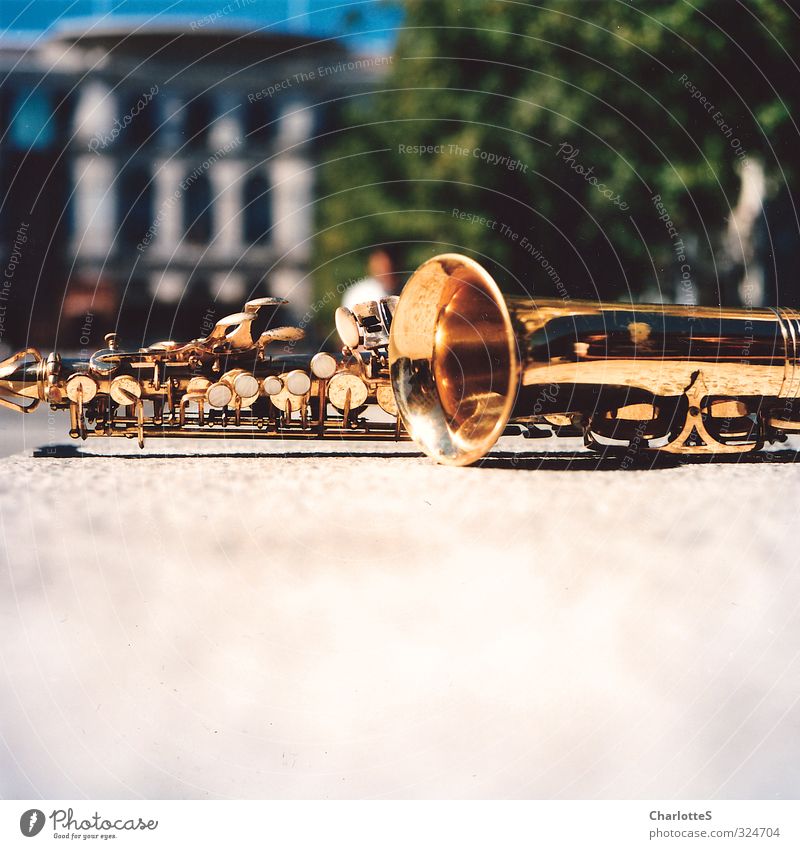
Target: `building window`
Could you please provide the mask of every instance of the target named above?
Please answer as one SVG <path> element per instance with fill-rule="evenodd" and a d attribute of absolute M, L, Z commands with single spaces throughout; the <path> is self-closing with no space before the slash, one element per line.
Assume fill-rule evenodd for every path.
<path fill-rule="evenodd" d="M 187 145 L 191 147 L 197 147 L 206 145 L 211 125 L 213 121 L 213 110 L 211 100 L 206 97 L 195 97 L 186 104 L 186 110 L 185 133 Z"/>
<path fill-rule="evenodd" d="M 206 173 L 193 174 L 184 182 L 188 184 L 183 195 L 183 213 L 185 232 L 184 238 L 187 242 L 195 244 L 207 244 L 211 239 L 212 228 L 211 197 L 210 182 Z"/>
<path fill-rule="evenodd" d="M 117 230 L 122 244 L 128 247 L 147 243 L 148 230 L 153 223 L 153 188 L 150 173 L 145 167 L 128 167 L 122 173 L 118 181 L 117 194 Z"/>
<path fill-rule="evenodd" d="M 245 127 L 247 142 L 251 144 L 267 144 L 271 142 L 276 134 L 277 126 L 275 112 L 270 103 L 262 100 L 247 104 L 245 116 Z"/>
<path fill-rule="evenodd" d="M 291 99 L 284 103 L 279 120 L 281 129 L 282 146 L 289 146 L 304 143 L 311 140 L 316 130 L 316 110 L 303 101 Z"/>
<path fill-rule="evenodd" d="M 50 95 L 40 88 L 32 91 L 23 90 L 16 93 L 11 104 L 11 118 L 10 137 L 11 145 L 20 150 L 36 150 L 48 148 L 55 140 L 56 125 Z"/>
<path fill-rule="evenodd" d="M 152 103 L 153 95 L 146 91 L 145 93 L 139 92 L 127 92 L 122 101 L 122 108 L 124 116 L 122 120 L 123 128 L 119 136 L 119 141 L 129 147 L 137 148 L 151 141 L 157 126 L 157 107 Z"/>
<path fill-rule="evenodd" d="M 272 224 L 271 205 L 271 196 L 267 180 L 261 176 L 252 176 L 246 181 L 244 189 L 244 237 L 247 244 L 264 244 L 269 241 Z"/>

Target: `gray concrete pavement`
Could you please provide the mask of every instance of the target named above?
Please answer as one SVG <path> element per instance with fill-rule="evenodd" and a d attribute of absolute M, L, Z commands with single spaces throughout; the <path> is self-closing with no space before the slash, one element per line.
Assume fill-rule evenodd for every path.
<path fill-rule="evenodd" d="M 521 443 L 521 459 L 498 453 L 486 468 L 443 469 L 416 455 L 413 446 L 193 443 L 154 443 L 141 454 L 128 443 L 93 443 L 85 456 L 30 456 L 34 444 L 61 443 L 65 421 L 26 416 L 26 433 L 4 438 L 7 450 L 26 449 L 0 460 L 0 525 L 4 563 L 0 576 L 1 703 L 0 794 L 13 797 L 776 797 L 796 797 L 800 783 L 800 582 L 798 555 L 800 472 L 792 452 L 775 454 L 770 462 L 723 463 L 620 471 L 582 455 L 562 457 L 563 444 Z"/>

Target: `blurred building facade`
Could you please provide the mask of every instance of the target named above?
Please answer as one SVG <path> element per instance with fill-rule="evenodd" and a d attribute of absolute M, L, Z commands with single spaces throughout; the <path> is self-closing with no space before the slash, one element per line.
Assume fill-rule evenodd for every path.
<path fill-rule="evenodd" d="M 0 95 L 0 250 L 4 271 L 0 309 L 6 309 L 2 342 L 19 345 L 31 341 L 68 348 L 99 346 L 104 331 L 117 329 L 131 345 L 158 337 L 198 335 L 249 297 L 273 295 L 290 299 L 289 321 L 308 310 L 312 289 L 308 266 L 313 230 L 315 164 L 337 122 L 338 105 L 346 95 L 371 84 L 385 71 L 386 59 L 351 56 L 336 40 L 311 40 L 290 34 L 192 27 L 76 29 L 64 31 L 33 46 L 0 48 L 0 72 L 4 81 Z"/>

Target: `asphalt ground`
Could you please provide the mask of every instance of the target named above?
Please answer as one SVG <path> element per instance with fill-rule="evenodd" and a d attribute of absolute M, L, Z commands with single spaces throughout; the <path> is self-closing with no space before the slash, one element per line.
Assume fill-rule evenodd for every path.
<path fill-rule="evenodd" d="M 435 466 L 411 445 L 262 442 L 150 442 L 143 452 L 124 440 L 68 445 L 64 416 L 0 416 L 0 525 L 4 563 L 0 572 L 0 795 L 18 798 L 364 798 L 753 798 L 796 797 L 800 781 L 800 584 L 797 541 L 800 474 L 792 443 L 771 454 L 727 462 L 620 466 L 618 461 L 599 460 L 574 442 L 504 440 L 481 468 L 454 469 Z"/>

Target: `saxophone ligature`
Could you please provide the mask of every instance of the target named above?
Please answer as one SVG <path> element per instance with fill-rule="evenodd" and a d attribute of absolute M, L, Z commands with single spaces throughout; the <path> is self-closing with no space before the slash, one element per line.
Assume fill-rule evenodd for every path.
<path fill-rule="evenodd" d="M 207 336 L 181 344 L 169 341 L 130 351 L 120 350 L 115 333 L 107 335 L 107 347 L 83 361 L 26 348 L 0 363 L 0 405 L 29 413 L 41 402 L 69 411 L 72 438 L 127 436 L 142 445 L 148 436 L 411 440 L 439 463 L 462 466 L 481 460 L 502 436 L 581 437 L 586 448 L 603 452 L 709 455 L 751 452 L 800 432 L 800 313 L 786 309 L 740 309 L 684 305 L 604 304 L 587 301 L 506 297 L 490 274 L 476 261 L 460 254 L 442 254 L 427 261 L 413 273 L 399 296 L 337 310 L 335 323 L 343 346 L 339 355 L 322 352 L 309 356 L 290 353 L 304 331 L 295 327 L 268 327 L 256 337 L 253 322 L 286 302 L 272 297 L 248 301 L 242 311 L 220 320 Z"/>
<path fill-rule="evenodd" d="M 134 437 L 142 448 L 147 437 L 192 438 L 276 438 L 407 439 L 399 421 L 388 374 L 388 333 L 397 300 L 396 296 L 337 311 L 337 326 L 344 342 L 340 356 L 321 351 L 312 356 L 290 353 L 305 332 L 296 326 L 268 327 L 256 337 L 252 328 L 261 313 L 270 313 L 287 302 L 276 297 L 248 300 L 242 311 L 220 319 L 208 335 L 183 344 L 167 341 L 130 351 L 120 349 L 115 332 L 105 337 L 107 347 L 85 360 L 69 359 L 55 352 L 44 358 L 36 348 L 28 347 L 0 363 L 0 405 L 28 414 L 42 402 L 70 412 L 70 437 Z M 384 410 L 383 422 L 362 415 L 370 405 Z M 271 351 L 282 342 L 284 351 L 273 355 Z"/>

